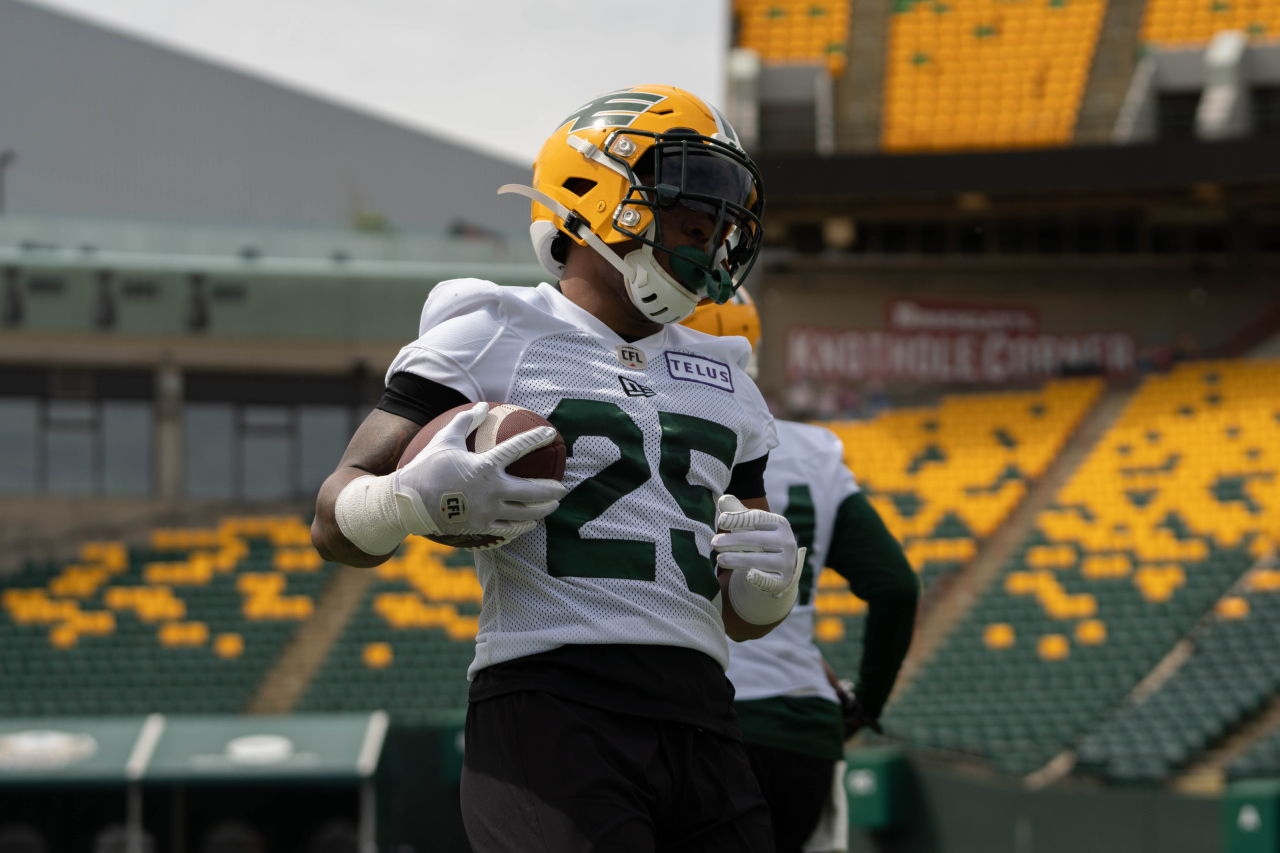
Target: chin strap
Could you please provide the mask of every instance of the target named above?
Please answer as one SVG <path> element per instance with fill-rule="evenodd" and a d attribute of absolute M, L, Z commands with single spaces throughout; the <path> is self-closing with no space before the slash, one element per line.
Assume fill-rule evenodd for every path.
<path fill-rule="evenodd" d="M 577 215 L 554 199 L 542 192 L 531 187 L 515 184 L 505 184 L 497 190 L 497 194 L 513 194 L 520 195 L 545 206 L 551 210 L 565 222 L 570 222 Z M 637 271 L 622 258 L 617 255 L 610 247 L 589 228 L 575 229 L 575 235 L 583 240 L 621 272 L 627 280 L 633 279 Z"/>
<path fill-rule="evenodd" d="M 631 299 L 636 308 L 655 322 L 666 324 L 678 322 L 691 314 L 700 299 L 668 276 L 654 258 L 652 246 L 646 243 L 623 258 L 588 227 L 573 228 L 573 233 L 604 258 L 621 273 Z M 545 206 L 567 223 L 581 219 L 577 214 L 546 194 L 531 187 L 515 184 L 505 184 L 498 189 L 498 194 L 515 194 L 520 195 Z M 655 278 L 677 295 L 683 297 L 678 305 L 672 304 L 668 297 L 654 300 L 650 296 L 662 296 L 654 291 Z M 655 303 L 659 306 L 658 310 L 652 310 Z"/>

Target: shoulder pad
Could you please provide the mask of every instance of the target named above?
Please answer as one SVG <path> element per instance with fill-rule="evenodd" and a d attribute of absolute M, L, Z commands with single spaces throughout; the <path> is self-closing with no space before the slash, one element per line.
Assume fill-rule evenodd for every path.
<path fill-rule="evenodd" d="M 779 419 L 777 422 L 781 439 L 802 446 L 806 455 L 813 454 L 843 460 L 843 444 L 839 438 L 832 430 L 816 424 Z"/>
<path fill-rule="evenodd" d="M 491 307 L 495 308 L 502 303 L 504 288 L 490 281 L 472 278 L 445 280 L 431 289 L 422 309 L 418 331 L 420 336 L 435 326 L 449 319 Z"/>

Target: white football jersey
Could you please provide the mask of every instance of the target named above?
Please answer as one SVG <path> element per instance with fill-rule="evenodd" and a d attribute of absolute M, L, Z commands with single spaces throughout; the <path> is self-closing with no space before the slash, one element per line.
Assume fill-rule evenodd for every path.
<path fill-rule="evenodd" d="M 836 702 L 835 692 L 825 677 L 821 654 L 814 642 L 815 600 L 818 573 L 824 568 L 837 508 L 850 495 L 860 490 L 843 460 L 843 447 L 837 435 L 822 427 L 788 421 L 775 422 L 779 444 L 771 454 L 765 476 L 768 503 L 772 511 L 786 515 L 800 545 L 809 547 L 797 601 L 788 617 L 764 637 L 743 642 L 730 642 L 730 665 L 727 672 L 739 701 L 782 696 L 820 696 Z"/>
<path fill-rule="evenodd" d="M 715 570 L 709 555 L 717 497 L 726 491 L 733 466 L 766 455 L 776 443 L 773 422 L 761 394 L 744 369 L 751 350 L 745 339 L 713 337 L 676 324 L 631 344 L 551 286 L 504 287 L 474 278 L 442 283 L 432 290 L 422 312 L 419 339 L 401 350 L 387 373 L 407 371 L 453 388 L 472 401 L 503 401 L 526 407 L 553 421 L 569 449 L 564 481 L 569 490 L 558 510 L 528 533 L 498 549 L 474 552 L 483 594 L 475 658 L 467 676 L 487 666 L 570 644 L 651 644 L 687 647 L 706 652 L 726 667 L 728 656 Z"/>

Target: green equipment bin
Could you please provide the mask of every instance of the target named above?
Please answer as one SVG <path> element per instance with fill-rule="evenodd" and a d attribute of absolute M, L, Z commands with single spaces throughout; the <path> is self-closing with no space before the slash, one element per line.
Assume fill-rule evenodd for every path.
<path fill-rule="evenodd" d="M 849 810 L 849 821 L 852 826 L 875 830 L 884 829 L 898 825 L 904 820 L 907 813 L 908 780 L 906 755 L 897 747 L 867 747 L 847 753 L 844 783 Z"/>
<path fill-rule="evenodd" d="M 1280 779 L 1251 779 L 1231 783 L 1223 794 L 1221 814 L 1225 853 L 1280 853 Z"/>

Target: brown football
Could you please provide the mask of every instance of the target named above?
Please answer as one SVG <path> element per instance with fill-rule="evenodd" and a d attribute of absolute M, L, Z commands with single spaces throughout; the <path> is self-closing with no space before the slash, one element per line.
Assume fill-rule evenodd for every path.
<path fill-rule="evenodd" d="M 466 446 L 474 452 L 483 452 L 512 437 L 539 426 L 553 426 L 550 422 L 532 410 L 506 403 L 490 403 L 490 410 L 484 421 L 467 437 Z M 559 433 L 549 445 L 533 450 L 507 467 L 506 471 L 514 476 L 539 479 L 563 480 L 567 450 Z M 421 428 L 402 453 L 397 468 L 402 468 L 418 454 L 441 429 L 460 413 L 471 408 L 475 404 L 469 403 L 449 410 L 437 416 Z M 492 534 L 428 536 L 431 540 L 453 547 L 473 549 L 484 549 L 503 544 L 503 539 Z"/>

